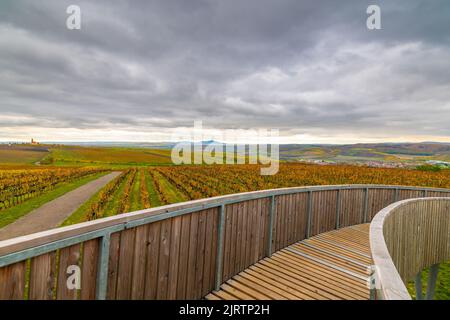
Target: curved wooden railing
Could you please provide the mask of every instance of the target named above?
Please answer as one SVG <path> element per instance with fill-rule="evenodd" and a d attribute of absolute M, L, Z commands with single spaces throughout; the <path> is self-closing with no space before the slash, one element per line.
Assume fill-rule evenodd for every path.
<path fill-rule="evenodd" d="M 411 299 L 404 283 L 418 275 L 416 279 L 416 295 L 420 297 L 422 289 L 420 273 L 426 267 L 433 266 L 450 259 L 450 198 L 424 198 L 404 200 L 393 204 L 380 211 L 374 218 L 370 227 L 370 243 L 375 269 L 376 298 L 390 300 L 407 300 Z M 432 293 L 436 279 L 437 270 L 435 269 L 429 277 L 428 298 L 432 298 Z"/>
<path fill-rule="evenodd" d="M 392 203 L 403 199 L 421 197 L 450 197 L 450 190 L 396 186 L 368 185 L 342 185 L 289 188 L 268 190 L 222 196 L 153 208 L 51 230 L 0 242 L 0 299 L 200 299 L 236 274 L 265 257 L 289 245 L 320 233 L 343 227 L 371 221 L 373 216 L 381 209 Z M 81 277 L 80 284 L 73 280 L 78 273 Z"/>

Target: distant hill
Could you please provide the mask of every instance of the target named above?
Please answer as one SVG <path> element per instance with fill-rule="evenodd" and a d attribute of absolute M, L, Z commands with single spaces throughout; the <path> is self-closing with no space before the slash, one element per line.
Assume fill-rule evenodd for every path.
<path fill-rule="evenodd" d="M 22 163 L 27 164 L 38 163 L 43 164 L 47 162 L 54 164 L 70 165 L 103 164 L 171 164 L 170 151 L 176 143 L 172 142 L 145 143 L 125 142 L 90 142 L 68 143 L 56 143 L 50 144 L 33 145 L 27 144 L 18 144 L 12 145 L 0 144 L 0 163 Z M 302 161 L 315 162 L 320 161 L 340 163 L 352 163 L 385 162 L 412 164 L 422 164 L 429 160 L 440 161 L 450 161 L 450 143 L 422 142 L 424 143 L 366 143 L 341 145 L 319 144 L 280 144 L 280 159 L 286 161 Z M 195 143 L 204 147 L 214 145 L 224 145 L 221 141 L 208 140 Z M 187 140 L 183 143 L 191 144 Z"/>
<path fill-rule="evenodd" d="M 39 146 L 28 144 L 0 144 L 0 164 L 20 164 L 31 165 L 36 163 L 40 161 L 44 158 L 49 154 L 49 149 L 44 146 Z"/>
<path fill-rule="evenodd" d="M 427 142 L 425 143 L 390 143 L 368 144 L 332 145 L 299 145 L 293 144 L 280 146 L 280 157 L 287 160 L 300 159 L 310 160 L 315 159 L 321 159 L 339 162 L 344 161 L 401 161 L 450 160 L 450 144 L 444 143 L 435 143 Z"/>

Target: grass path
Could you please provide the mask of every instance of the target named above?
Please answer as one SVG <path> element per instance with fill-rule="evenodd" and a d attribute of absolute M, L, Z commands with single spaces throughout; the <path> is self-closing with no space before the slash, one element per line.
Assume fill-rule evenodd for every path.
<path fill-rule="evenodd" d="M 160 185 L 161 185 L 164 195 L 168 202 L 170 204 L 189 200 L 187 196 L 179 190 L 166 179 L 165 177 L 155 170 L 153 172 L 154 180 L 155 178 Z"/>
<path fill-rule="evenodd" d="M 147 186 L 147 190 L 149 194 L 150 199 L 150 203 L 151 207 L 154 207 L 161 206 L 161 203 L 159 198 L 156 189 L 154 182 L 147 169 L 144 171 L 146 184 Z"/>
<path fill-rule="evenodd" d="M 141 181 L 140 176 L 140 172 L 138 171 L 132 185 L 130 195 L 130 211 L 136 211 L 142 209 L 141 194 L 140 185 Z"/>

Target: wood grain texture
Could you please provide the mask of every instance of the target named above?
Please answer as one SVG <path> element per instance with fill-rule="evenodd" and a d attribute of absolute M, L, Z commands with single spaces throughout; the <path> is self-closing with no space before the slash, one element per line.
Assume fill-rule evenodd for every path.
<path fill-rule="evenodd" d="M 209 300 L 233 300 L 237 299 L 246 300 L 265 300 L 270 299 L 283 300 L 287 299 L 294 300 L 367 300 L 369 296 L 369 290 L 364 279 L 357 278 L 351 273 L 358 273 L 362 277 L 367 276 L 365 268 L 360 267 L 351 263 L 344 257 L 328 256 L 322 252 L 310 249 L 305 244 L 316 239 L 312 238 L 294 244 L 276 253 L 272 257 L 261 260 L 234 276 L 223 284 L 219 290 L 205 296 Z M 368 248 L 369 234 L 358 229 L 345 228 L 335 232 L 334 236 L 338 238 L 340 234 L 363 238 Z M 300 255 L 287 249 L 294 249 L 307 255 Z M 294 203 L 294 197 L 291 197 L 291 208 Z M 369 265 L 372 261 L 367 261 Z"/>
<path fill-rule="evenodd" d="M 83 243 L 82 271 L 81 286 L 80 299 L 85 300 L 94 300 L 96 297 L 96 284 L 98 267 L 99 253 L 99 239 L 94 239 Z"/>
<path fill-rule="evenodd" d="M 80 251 L 81 245 L 77 244 L 69 247 L 64 248 L 59 251 L 59 259 L 58 274 L 57 285 L 56 298 L 59 300 L 76 300 L 78 297 L 78 289 L 70 289 L 66 282 L 71 274 L 68 274 L 68 267 L 74 265 L 80 266 Z"/>
<path fill-rule="evenodd" d="M 133 260 L 132 278 L 131 293 L 131 299 L 136 300 L 141 300 L 144 298 L 145 286 L 146 271 L 147 259 L 147 255 L 148 235 L 149 225 L 144 225 L 136 228 L 135 235 L 134 251 Z"/>
<path fill-rule="evenodd" d="M 370 229 L 370 245 L 381 287 L 377 294 L 378 298 L 391 299 L 411 299 L 404 284 L 424 268 L 450 259 L 450 200 L 446 198 L 427 198 L 421 199 L 404 200 L 393 204 L 382 210 L 374 219 Z"/>
<path fill-rule="evenodd" d="M 121 232 L 119 251 L 117 278 L 116 299 L 123 300 L 127 300 L 131 298 L 133 269 L 134 252 L 135 238 L 136 228 L 132 228 Z"/>
<path fill-rule="evenodd" d="M 111 235 L 110 240 L 110 248 L 108 265 L 107 286 L 107 294 L 106 298 L 109 300 L 114 300 L 116 297 L 117 282 L 118 274 L 118 266 L 119 258 L 120 242 L 121 232 L 116 232 Z"/>
<path fill-rule="evenodd" d="M 162 222 L 156 222 L 149 225 L 147 244 L 146 274 L 145 281 L 145 287 L 144 298 L 147 300 L 152 300 L 156 299 L 157 295 L 158 287 L 158 270 L 159 260 L 160 238 L 161 226 Z"/>
<path fill-rule="evenodd" d="M 54 292 L 56 285 L 55 281 L 56 279 L 56 251 L 39 256 L 35 257 L 31 259 L 30 268 L 29 296 L 29 300 L 52 300 L 54 297 Z"/>
<path fill-rule="evenodd" d="M 22 300 L 24 297 L 24 293 L 26 278 L 25 280 L 26 266 L 26 261 L 22 261 L 2 268 L 0 268 L 0 300 Z"/>

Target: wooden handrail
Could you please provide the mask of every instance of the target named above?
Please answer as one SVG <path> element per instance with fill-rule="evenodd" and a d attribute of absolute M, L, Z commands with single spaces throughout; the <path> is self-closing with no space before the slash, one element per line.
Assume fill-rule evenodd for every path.
<path fill-rule="evenodd" d="M 273 189 L 233 194 L 178 203 L 126 213 L 68 226 L 49 230 L 6 240 L 0 241 L 0 256 L 52 242 L 113 226 L 130 222 L 152 216 L 161 215 L 178 210 L 191 209 L 201 210 L 202 207 L 220 206 L 223 203 L 229 204 L 248 200 L 280 195 L 292 194 L 313 191 L 361 189 L 372 189 L 405 190 L 428 192 L 450 193 L 450 190 L 441 188 L 435 188 L 404 186 L 380 185 L 353 185 L 340 185 L 310 186 Z"/>
<path fill-rule="evenodd" d="M 383 209 L 375 216 L 370 225 L 370 244 L 372 256 L 374 262 L 376 299 L 389 300 L 408 300 L 412 299 L 405 284 L 425 268 L 450 259 L 450 199 L 439 197 L 430 198 L 408 199 L 394 203 Z"/>

